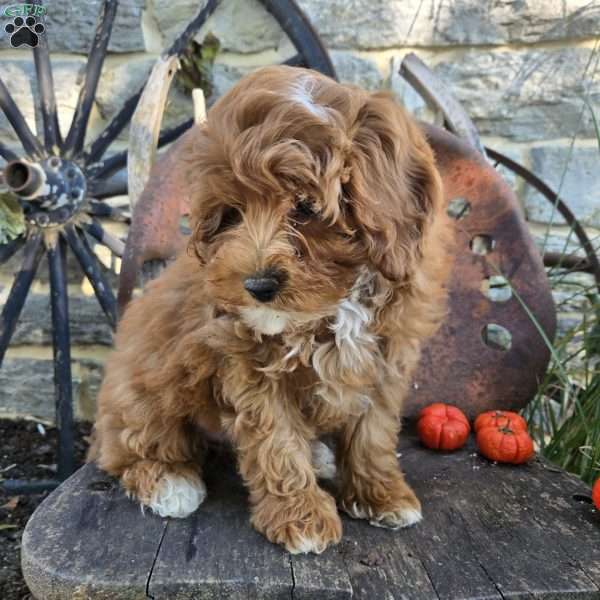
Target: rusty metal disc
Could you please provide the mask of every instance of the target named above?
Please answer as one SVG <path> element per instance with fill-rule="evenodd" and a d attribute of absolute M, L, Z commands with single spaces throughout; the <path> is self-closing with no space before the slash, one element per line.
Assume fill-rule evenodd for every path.
<path fill-rule="evenodd" d="M 549 361 L 550 351 L 539 330 L 527 311 L 537 320 L 547 339 L 552 341 L 556 327 L 556 314 L 548 282 L 540 255 L 531 237 L 515 196 L 500 176 L 472 146 L 444 130 L 426 125 L 427 136 L 435 152 L 445 189 L 445 199 L 456 228 L 454 247 L 455 262 L 449 286 L 449 314 L 441 329 L 426 346 L 405 408 L 406 416 L 415 416 L 422 407 L 433 402 L 447 402 L 457 405 L 471 418 L 488 409 L 520 409 L 532 399 Z"/>

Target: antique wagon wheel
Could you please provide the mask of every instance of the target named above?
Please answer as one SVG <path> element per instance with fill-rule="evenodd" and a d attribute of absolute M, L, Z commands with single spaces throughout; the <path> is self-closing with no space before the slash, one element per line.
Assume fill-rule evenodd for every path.
<path fill-rule="evenodd" d="M 586 256 L 582 257 L 575 255 L 567 255 L 551 252 L 544 253 L 544 263 L 546 267 L 557 267 L 572 271 L 578 271 L 590 273 L 594 276 L 596 287 L 600 293 L 600 262 L 593 244 L 582 225 L 562 198 L 552 188 L 524 166 L 492 148 L 486 147 L 485 149 L 488 156 L 496 165 L 500 164 L 517 176 L 523 179 L 546 199 L 564 219 L 577 238 Z"/>
<path fill-rule="evenodd" d="M 0 246 L 0 265 L 22 248 L 23 252 L 21 267 L 15 278 L 2 312 L 0 324 L 0 367 L 43 254 L 47 255 L 51 295 L 57 427 L 59 431 L 58 479 L 33 482 L 5 481 L 2 487 L 13 492 L 38 491 L 54 487 L 74 471 L 72 424 L 72 392 L 68 300 L 66 274 L 66 258 L 69 247 L 89 280 L 111 327 L 116 328 L 117 310 L 114 294 L 90 245 L 90 239 L 94 239 L 120 257 L 124 244 L 103 229 L 97 217 L 126 222 L 127 217 L 103 201 L 108 197 L 127 193 L 127 183 L 108 179 L 127 164 L 127 150 L 104 159 L 107 149 L 129 122 L 140 98 L 143 88 L 131 96 L 98 137 L 85 148 L 84 139 L 119 0 L 103 0 L 82 86 L 70 128 L 63 139 L 59 128 L 48 45 L 45 36 L 40 36 L 40 44 L 33 49 L 44 135 L 35 136 L 0 78 L 0 105 L 22 146 L 22 152 L 16 153 L 0 142 L 0 154 L 7 162 L 4 171 L 4 182 L 17 197 L 25 215 L 26 232 L 18 238 Z M 328 55 L 312 26 L 293 0 L 261 0 L 262 4 L 277 20 L 299 53 L 285 63 L 313 68 L 333 77 L 335 73 Z M 220 0 L 208 0 L 198 14 L 164 54 L 168 56 L 181 55 L 200 28 L 220 4 Z M 190 120 L 178 126 L 162 132 L 159 139 L 159 147 L 174 141 L 194 123 Z"/>

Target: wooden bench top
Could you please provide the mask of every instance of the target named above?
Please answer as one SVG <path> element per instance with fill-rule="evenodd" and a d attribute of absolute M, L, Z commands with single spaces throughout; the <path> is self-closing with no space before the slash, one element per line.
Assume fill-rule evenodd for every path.
<path fill-rule="evenodd" d="M 421 447 L 413 437 L 405 437 L 400 448 L 402 466 L 423 503 L 425 521 L 412 528 L 395 532 L 371 527 L 365 522 L 343 518 L 344 541 L 319 556 L 293 556 L 262 538 L 249 525 L 247 499 L 231 458 L 224 454 L 213 456 L 206 477 L 209 497 L 196 513 L 186 520 L 161 519 L 128 500 L 116 482 L 92 465 L 86 465 L 47 498 L 32 516 L 23 536 L 22 561 L 26 580 L 37 600 L 74 598 L 179 600 L 184 599 L 356 599 L 375 600 L 563 598 L 600 598 L 600 515 L 590 503 L 590 491 L 581 481 L 538 458 L 522 468 L 493 464 L 477 455 L 472 444 L 452 454 L 435 453 Z"/>

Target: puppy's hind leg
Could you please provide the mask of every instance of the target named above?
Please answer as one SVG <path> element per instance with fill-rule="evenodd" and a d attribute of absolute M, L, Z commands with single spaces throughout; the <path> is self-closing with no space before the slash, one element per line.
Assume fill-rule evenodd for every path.
<path fill-rule="evenodd" d="M 140 460 L 125 470 L 121 478 L 124 486 L 128 493 L 138 498 L 143 505 L 147 506 L 155 513 L 162 517 L 185 518 L 194 512 L 206 498 L 206 487 L 196 468 L 192 465 L 184 463 L 165 463 L 149 460 Z"/>
<path fill-rule="evenodd" d="M 206 497 L 206 488 L 200 474 L 200 461 L 202 454 L 200 433 L 194 430 L 182 420 L 165 421 L 148 415 L 144 421 L 132 419 L 127 425 L 123 420 L 124 415 L 103 414 L 97 421 L 95 446 L 92 450 L 91 457 L 96 459 L 101 468 L 120 478 L 127 494 L 162 517 L 183 518 L 194 512 Z"/>

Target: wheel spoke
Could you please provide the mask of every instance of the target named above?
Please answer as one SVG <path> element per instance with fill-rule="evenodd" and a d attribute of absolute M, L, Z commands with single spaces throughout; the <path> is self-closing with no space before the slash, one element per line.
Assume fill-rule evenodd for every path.
<path fill-rule="evenodd" d="M 11 290 L 2 310 L 0 326 L 0 365 L 1 365 L 9 343 L 16 327 L 17 322 L 23 307 L 42 255 L 42 236 L 38 233 L 29 238 L 26 244 L 23 263 L 20 270 L 15 277 Z"/>
<path fill-rule="evenodd" d="M 143 91 L 144 85 L 136 93 L 127 100 L 121 109 L 113 118 L 109 124 L 95 141 L 91 145 L 88 151 L 84 152 L 84 165 L 96 163 L 101 158 L 108 147 L 130 121 Z M 175 42 L 171 46 L 165 53 L 169 56 L 179 54 L 183 51 L 190 41 L 218 6 L 221 0 L 209 0 L 204 7 Z"/>
<path fill-rule="evenodd" d="M 86 169 L 86 174 L 89 179 L 99 179 L 108 177 L 126 166 L 127 162 L 127 151 L 121 151 L 104 160 L 93 164 Z"/>
<path fill-rule="evenodd" d="M 65 236 L 72 250 L 90 282 L 93 288 L 97 298 L 113 330 L 115 329 L 117 320 L 116 301 L 111 287 L 101 270 L 98 261 L 89 245 L 89 244 L 83 233 L 78 232 L 72 225 L 65 228 Z"/>
<path fill-rule="evenodd" d="M 124 252 L 125 246 L 124 242 L 105 231 L 105 230 L 98 221 L 94 219 L 91 223 L 83 225 L 87 232 L 99 242 L 111 250 L 117 257 L 122 257 Z"/>
<path fill-rule="evenodd" d="M 306 62 L 304 58 L 301 54 L 296 54 L 282 63 L 284 65 L 289 66 L 302 67 L 306 67 Z"/>
<path fill-rule="evenodd" d="M 59 434 L 58 457 L 57 463 L 59 479 L 64 480 L 74 471 L 73 417 L 72 396 L 72 386 L 69 319 L 66 271 L 66 244 L 60 235 L 55 245 L 48 248 L 48 260 L 50 281 L 53 336 L 54 378 L 56 405 L 56 418 Z"/>
<path fill-rule="evenodd" d="M 118 4 L 118 0 L 104 0 L 90 53 L 88 59 L 85 80 L 81 89 L 72 123 L 63 147 L 66 157 L 72 157 L 82 151 L 87 126 L 108 44 Z"/>
<path fill-rule="evenodd" d="M 181 54 L 188 45 L 191 40 L 210 16 L 216 9 L 222 0 L 208 0 L 205 6 L 189 24 L 182 34 L 173 43 L 170 48 L 166 51 L 166 55 L 171 56 Z"/>
<path fill-rule="evenodd" d="M 128 191 L 127 174 L 126 170 L 122 169 L 108 179 L 98 180 L 93 180 L 89 182 L 87 191 L 88 196 L 99 199 L 115 196 L 127 195 Z"/>
<path fill-rule="evenodd" d="M 2 264 L 9 260 L 17 251 L 23 244 L 26 239 L 22 236 L 21 236 L 3 245 L 0 245 L 0 264 Z"/>
<path fill-rule="evenodd" d="M 175 140 L 186 131 L 191 128 L 194 124 L 194 119 L 190 119 L 170 129 L 166 130 L 160 134 L 158 141 L 158 148 L 160 148 L 167 144 L 171 143 Z"/>
<path fill-rule="evenodd" d="M 83 153 L 84 164 L 87 165 L 98 161 L 104 154 L 106 150 L 130 121 L 141 96 L 144 86 L 142 86 L 139 91 L 129 98 L 96 140 L 92 143 L 89 149 Z"/>
<path fill-rule="evenodd" d="M 41 145 L 32 132 L 10 94 L 4 82 L 0 78 L 0 109 L 3 111 L 18 137 L 26 153 L 33 156 L 41 156 L 43 151 Z"/>
<path fill-rule="evenodd" d="M 305 64 L 332 78 L 337 79 L 334 67 L 328 54 L 311 23 L 299 7 L 294 3 L 286 3 L 279 0 L 260 0 L 265 9 L 274 16 L 295 47 L 302 55 Z"/>
<path fill-rule="evenodd" d="M 4 143 L 0 142 L 0 156 L 1 156 L 7 161 L 9 161 L 16 160 L 18 157 L 14 152 L 7 147 Z"/>
<path fill-rule="evenodd" d="M 51 65 L 49 55 L 48 42 L 46 36 L 42 34 L 39 38 L 38 44 L 33 50 L 40 97 L 40 106 L 44 129 L 44 138 L 46 150 L 53 154 L 58 154 L 59 146 L 61 142 L 53 80 Z M 38 0 L 33 4 L 41 4 Z"/>
<path fill-rule="evenodd" d="M 90 166 L 87 170 L 86 173 L 90 179 L 98 179 L 107 177 L 126 166 L 128 153 L 127 151 L 122 151 L 105 160 Z M 194 123 L 194 119 L 190 119 L 178 125 L 161 133 L 159 137 L 157 146 L 160 148 L 167 144 L 172 142 L 177 139 L 180 135 L 189 129 Z"/>
<path fill-rule="evenodd" d="M 87 210 L 88 214 L 98 217 L 102 217 L 110 219 L 114 221 L 130 224 L 131 220 L 131 217 L 123 211 L 117 208 L 112 207 L 102 202 L 96 202 L 90 201 Z"/>

